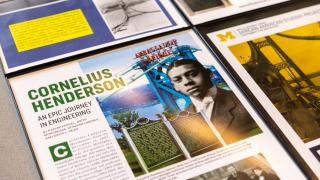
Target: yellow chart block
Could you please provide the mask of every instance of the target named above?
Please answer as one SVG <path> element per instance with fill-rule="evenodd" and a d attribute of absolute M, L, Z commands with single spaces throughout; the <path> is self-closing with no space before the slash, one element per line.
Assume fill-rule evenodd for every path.
<path fill-rule="evenodd" d="M 92 30 L 81 9 L 74 10 L 57 14 L 39 18 L 9 25 L 9 28 L 18 51 L 19 52 L 27 51 L 33 49 L 50 45 L 85 36 L 93 34 Z"/>

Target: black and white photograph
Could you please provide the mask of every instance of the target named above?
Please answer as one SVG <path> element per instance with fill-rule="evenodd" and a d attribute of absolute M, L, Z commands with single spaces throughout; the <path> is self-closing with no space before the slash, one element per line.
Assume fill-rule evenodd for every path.
<path fill-rule="evenodd" d="M 189 59 L 181 59 L 170 63 L 167 69 L 167 74 L 174 88 L 177 92 L 181 93 L 190 98 L 191 102 L 189 106 L 186 107 L 185 111 L 191 113 L 201 112 L 205 119 L 209 119 L 227 144 L 233 143 L 257 134 L 261 133 L 261 129 L 257 125 L 245 108 L 233 92 L 228 89 L 219 87 L 210 81 L 214 75 L 211 71 L 203 66 L 200 62 Z"/>
<path fill-rule="evenodd" d="M 228 1 L 230 0 L 178 0 L 183 6 L 187 11 L 189 15 L 192 15 L 200 13 L 205 11 L 222 8 L 228 6 L 232 4 Z"/>
<path fill-rule="evenodd" d="M 140 33 L 158 29 L 172 25 L 171 23 L 160 7 L 158 3 L 154 0 L 111 0 L 107 1 L 101 0 L 94 0 L 95 5 L 97 6 L 105 21 L 108 27 L 116 39 L 133 35 Z"/>
<path fill-rule="evenodd" d="M 227 165 L 217 169 L 213 170 L 192 178 L 189 180 L 281 180 L 278 176 L 267 161 L 262 154 L 259 154 L 252 156 L 233 163 Z"/>
<path fill-rule="evenodd" d="M 56 1 L 62 1 L 60 0 L 0 0 L 0 14 L 16 10 L 20 9 L 34 6 L 39 5 Z"/>

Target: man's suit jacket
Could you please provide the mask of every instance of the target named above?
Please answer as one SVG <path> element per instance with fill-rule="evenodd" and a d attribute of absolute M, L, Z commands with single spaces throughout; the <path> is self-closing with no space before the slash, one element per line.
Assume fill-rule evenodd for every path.
<path fill-rule="evenodd" d="M 211 121 L 222 137 L 227 144 L 235 142 L 244 139 L 253 135 L 261 131 L 258 126 L 250 115 L 239 100 L 232 91 L 228 91 L 217 87 L 217 92 L 216 96 L 214 100 L 214 104 L 213 111 L 211 117 Z M 196 107 L 192 104 L 185 110 L 191 112 L 196 112 Z"/>

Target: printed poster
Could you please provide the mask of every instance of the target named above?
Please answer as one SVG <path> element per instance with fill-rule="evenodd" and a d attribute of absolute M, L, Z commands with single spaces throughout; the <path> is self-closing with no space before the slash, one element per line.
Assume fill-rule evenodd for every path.
<path fill-rule="evenodd" d="M 245 24 L 215 32 L 209 33 L 208 36 L 212 41 L 224 55 L 227 60 L 237 72 L 261 103 L 290 141 L 312 169 L 319 177 L 319 147 L 320 129 L 319 120 L 320 114 L 319 97 L 319 73 L 320 67 L 318 61 L 318 52 L 320 45 L 319 6 L 316 5 L 311 7 Z"/>
<path fill-rule="evenodd" d="M 156 39 L 109 52 L 96 55 L 9 79 L 24 123 L 41 169 L 45 178 L 79 178 L 102 179 L 110 178 L 141 179 L 161 179 L 166 178 L 187 179 L 259 154 L 264 157 L 262 161 L 269 165 L 260 167 L 282 178 L 293 178 L 306 179 L 248 102 L 195 33 L 190 30 Z M 254 166 L 249 167 L 253 170 Z"/>
<path fill-rule="evenodd" d="M 69 0 L 67 1 L 55 1 L 50 3 L 38 5 L 32 5 L 40 3 L 29 3 L 25 8 L 5 13 L 0 16 L 0 31 L 2 32 L 0 38 L 0 53 L 6 74 L 8 73 L 45 63 L 101 48 L 156 34 L 188 26 L 170 1 L 156 0 L 115 0 L 109 1 L 97 0 L 91 1 Z M 11 1 L 0 3 L 0 13 L 2 8 Z M 23 0 L 18 2 L 23 5 Z"/>

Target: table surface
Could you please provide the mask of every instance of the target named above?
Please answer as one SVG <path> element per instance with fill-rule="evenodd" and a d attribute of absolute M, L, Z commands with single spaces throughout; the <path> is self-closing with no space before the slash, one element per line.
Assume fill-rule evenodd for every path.
<path fill-rule="evenodd" d="M 0 153 L 0 175 L 1 179 L 5 179 L 16 180 L 14 179 L 34 180 L 41 179 L 34 159 L 23 128 L 15 103 L 10 90 L 8 86 L 7 82 L 3 74 L 3 71 L 0 67 Z"/>

